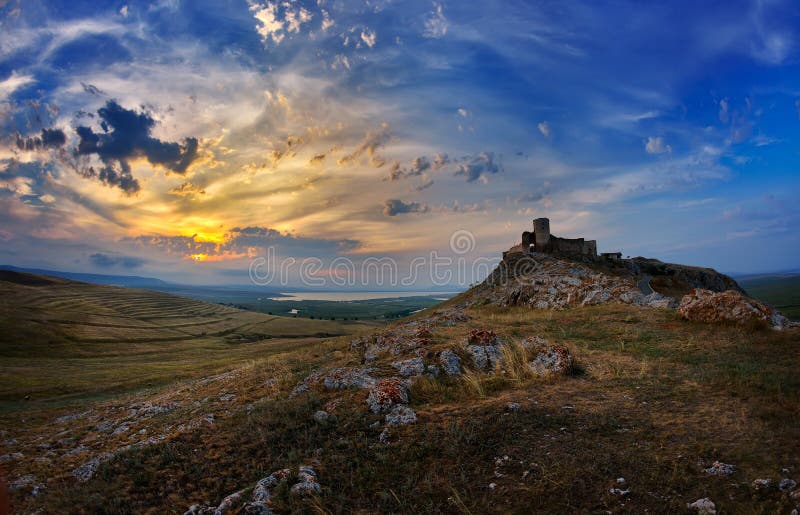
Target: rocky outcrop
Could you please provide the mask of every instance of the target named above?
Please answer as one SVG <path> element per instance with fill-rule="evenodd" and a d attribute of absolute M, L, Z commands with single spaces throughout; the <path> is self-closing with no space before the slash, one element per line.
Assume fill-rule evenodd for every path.
<path fill-rule="evenodd" d="M 729 322 L 742 324 L 752 322 L 763 322 L 776 329 L 781 330 L 795 325 L 774 309 L 754 299 L 749 298 L 736 291 L 731 290 L 718 293 L 702 289 L 698 289 L 683 297 L 677 310 L 683 318 L 690 320 L 710 323 L 719 322 Z"/>
<path fill-rule="evenodd" d="M 239 513 L 258 515 L 268 515 L 272 513 L 270 506 L 273 490 L 281 484 L 289 482 L 292 472 L 288 469 L 281 469 L 258 481 L 253 488 L 249 502 L 245 501 L 247 489 L 243 489 L 227 496 L 216 507 L 212 505 L 192 505 L 183 515 L 221 515 Z M 289 490 L 293 497 L 304 497 L 321 494 L 322 488 L 318 481 L 318 474 L 311 466 L 300 466 L 296 478 Z"/>
<path fill-rule="evenodd" d="M 744 294 L 744 291 L 734 279 L 711 268 L 696 267 L 671 263 L 664 263 L 659 260 L 641 257 L 621 261 L 635 274 L 647 274 L 655 276 L 667 277 L 676 283 L 685 285 L 691 288 L 700 288 L 718 292 L 733 290 Z"/>
<path fill-rule="evenodd" d="M 538 256 L 526 256 L 512 263 L 502 263 L 485 282 L 470 293 L 471 305 L 492 304 L 503 306 L 526 306 L 537 309 L 563 309 L 575 306 L 587 306 L 610 303 L 623 303 L 655 308 L 673 307 L 677 304 L 672 298 L 656 293 L 643 293 L 632 274 L 623 270 L 605 273 L 597 271 L 586 265 L 572 261 Z"/>

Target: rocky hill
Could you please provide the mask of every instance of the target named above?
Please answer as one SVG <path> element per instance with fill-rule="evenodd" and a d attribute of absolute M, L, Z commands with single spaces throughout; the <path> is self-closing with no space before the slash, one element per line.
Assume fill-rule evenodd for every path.
<path fill-rule="evenodd" d="M 800 504 L 800 430 L 794 421 L 800 409 L 799 357 L 800 330 L 772 331 L 774 312 L 736 291 L 699 290 L 680 300 L 645 290 L 648 282 L 631 270 L 549 257 L 506 262 L 484 283 L 439 306 L 389 326 L 272 352 L 222 373 L 100 400 L 6 413 L 2 418 L 2 462 L 8 469 L 14 507 L 21 513 L 347 513 L 670 512 L 790 512 Z"/>

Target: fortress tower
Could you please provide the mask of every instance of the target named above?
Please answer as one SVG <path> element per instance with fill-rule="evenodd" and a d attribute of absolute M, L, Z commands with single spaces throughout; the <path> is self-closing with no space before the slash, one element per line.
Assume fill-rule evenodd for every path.
<path fill-rule="evenodd" d="M 547 252 L 548 246 L 550 242 L 550 224 L 548 218 L 538 218 L 533 220 L 534 238 L 535 251 L 540 252 Z"/>
<path fill-rule="evenodd" d="M 581 238 L 571 239 L 554 236 L 550 232 L 549 218 L 538 218 L 533 220 L 533 232 L 524 231 L 521 243 L 509 250 L 513 253 L 527 253 L 531 252 L 571 256 L 579 256 L 597 259 L 597 248 L 595 240 L 585 240 Z"/>

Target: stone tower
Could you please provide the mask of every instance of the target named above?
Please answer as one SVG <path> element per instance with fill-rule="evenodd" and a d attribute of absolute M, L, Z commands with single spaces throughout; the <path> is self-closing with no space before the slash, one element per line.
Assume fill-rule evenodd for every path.
<path fill-rule="evenodd" d="M 548 218 L 538 218 L 533 220 L 535 250 L 538 252 L 544 251 L 547 249 L 550 242 L 550 226 Z"/>

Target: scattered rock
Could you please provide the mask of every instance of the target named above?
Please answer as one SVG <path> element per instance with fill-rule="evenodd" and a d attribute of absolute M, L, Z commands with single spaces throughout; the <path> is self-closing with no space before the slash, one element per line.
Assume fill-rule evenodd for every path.
<path fill-rule="evenodd" d="M 321 487 L 318 481 L 316 472 L 311 466 L 300 466 L 297 478 L 298 482 L 292 486 L 290 491 L 293 495 L 300 496 L 304 496 L 317 495 L 321 493 Z"/>
<path fill-rule="evenodd" d="M 568 374 L 572 371 L 574 364 L 573 356 L 567 348 L 559 345 L 541 344 L 533 347 L 537 353 L 535 358 L 527 364 L 532 372 L 538 376 L 547 376 L 561 374 Z"/>
<path fill-rule="evenodd" d="M 791 479 L 787 478 L 783 478 L 780 482 L 778 487 L 781 492 L 787 492 L 795 490 L 797 486 L 797 482 Z"/>
<path fill-rule="evenodd" d="M 371 411 L 375 413 L 385 412 L 389 410 L 394 406 L 398 404 L 407 404 L 409 400 L 409 393 L 407 385 L 401 380 L 397 378 L 384 378 L 379 381 L 370 389 L 367 401 Z"/>
<path fill-rule="evenodd" d="M 711 475 L 718 476 L 727 476 L 732 475 L 735 471 L 735 466 L 733 465 L 723 463 L 719 461 L 715 461 L 711 467 L 704 469 L 705 472 Z"/>
<path fill-rule="evenodd" d="M 482 346 L 493 346 L 500 345 L 502 342 L 493 331 L 485 329 L 475 329 L 471 330 L 467 338 L 467 345 Z"/>
<path fill-rule="evenodd" d="M 506 406 L 506 411 L 510 411 L 512 412 L 519 411 L 520 407 L 521 407 L 518 402 L 509 402 Z"/>
<path fill-rule="evenodd" d="M 344 367 L 333 370 L 323 377 L 323 385 L 328 389 L 365 388 L 369 388 L 375 385 L 375 379 L 369 375 L 374 370 L 370 368 L 352 368 Z"/>
<path fill-rule="evenodd" d="M 314 413 L 313 418 L 316 422 L 320 423 L 324 423 L 329 421 L 331 417 L 331 416 L 327 411 L 319 410 Z"/>
<path fill-rule="evenodd" d="M 461 375 L 461 359 L 457 354 L 450 350 L 443 350 L 439 356 L 439 360 L 445 372 L 448 376 L 457 376 Z"/>
<path fill-rule="evenodd" d="M 384 444 L 388 444 L 390 439 L 391 434 L 388 427 L 385 427 L 379 436 L 379 439 L 380 443 Z"/>
<path fill-rule="evenodd" d="M 772 486 L 772 480 L 767 478 L 768 479 L 757 479 L 753 481 L 752 485 L 754 490 L 758 492 L 764 492 L 769 490 Z"/>
<path fill-rule="evenodd" d="M 84 482 L 89 480 L 94 475 L 101 463 L 110 459 L 113 455 L 106 453 L 95 457 L 71 471 L 71 474 L 79 481 Z"/>
<path fill-rule="evenodd" d="M 502 355 L 498 347 L 489 345 L 491 346 L 467 345 L 467 351 L 472 357 L 474 367 L 478 370 L 482 371 L 493 372 L 502 361 Z"/>
<path fill-rule="evenodd" d="M 396 369 L 397 369 L 400 375 L 405 377 L 409 377 L 422 375 L 425 371 L 425 364 L 422 358 L 417 357 L 411 359 L 400 361 L 396 361 L 391 364 Z"/>
<path fill-rule="evenodd" d="M 0 463 L 5 463 L 10 461 L 22 459 L 24 456 L 22 453 L 18 452 L 15 452 L 11 453 L 0 455 Z"/>
<path fill-rule="evenodd" d="M 235 507 L 241 502 L 245 490 L 240 490 L 225 497 L 215 510 L 213 515 L 225 515 L 232 512 Z"/>
<path fill-rule="evenodd" d="M 411 424 L 417 422 L 417 416 L 414 410 L 407 406 L 400 404 L 393 407 L 389 413 L 387 413 L 385 419 L 387 424 L 394 426 Z"/>
<path fill-rule="evenodd" d="M 703 498 L 691 503 L 687 504 L 688 509 L 698 513 L 700 515 L 716 515 L 716 507 L 713 501 L 709 498 Z"/>
<path fill-rule="evenodd" d="M 697 289 L 682 298 L 678 310 L 681 316 L 688 320 L 712 323 L 713 322 L 724 322 L 745 323 L 755 321 L 765 322 L 775 329 L 781 330 L 791 326 L 790 322 L 782 315 L 768 306 L 754 299 L 749 298 L 736 291 L 730 290 L 718 293 L 702 289 Z"/>

